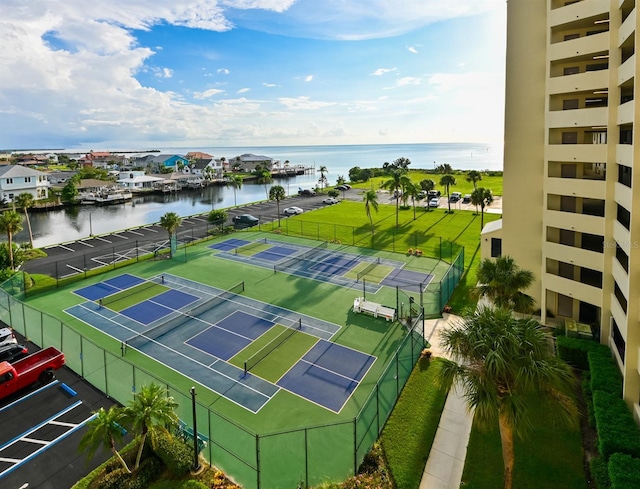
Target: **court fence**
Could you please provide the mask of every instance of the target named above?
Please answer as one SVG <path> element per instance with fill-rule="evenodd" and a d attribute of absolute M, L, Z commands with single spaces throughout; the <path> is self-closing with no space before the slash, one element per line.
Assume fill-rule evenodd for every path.
<path fill-rule="evenodd" d="M 333 480 L 342 480 L 354 474 L 381 432 L 425 345 L 423 316 L 418 316 L 406 328 L 406 333 L 357 415 L 352 419 L 336 423 L 271 433 L 256 433 L 217 412 L 210 406 L 197 402 L 195 408 L 199 440 L 204 448 L 203 454 L 212 464 L 221 469 L 246 489 L 261 489 L 307 487 Z M 166 382 L 156 375 L 132 363 L 118 352 L 109 351 L 60 320 L 23 302 L 19 292 L 15 297 L 12 293 L 20 290 L 11 284 L 0 286 L 0 319 L 39 346 L 55 346 L 65 353 L 67 365 L 75 372 L 110 397 L 123 404 L 127 403 L 140 388 L 153 382 L 163 386 L 178 404 L 177 413 L 186 426 L 193 425 L 191 392 Z"/>

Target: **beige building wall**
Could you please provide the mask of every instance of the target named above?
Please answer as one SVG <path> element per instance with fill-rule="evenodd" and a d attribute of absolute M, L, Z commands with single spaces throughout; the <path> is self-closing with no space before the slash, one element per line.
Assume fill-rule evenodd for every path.
<path fill-rule="evenodd" d="M 603 343 L 609 345 L 624 377 L 623 395 L 640 422 L 640 167 L 635 169 L 635 161 L 640 161 L 640 151 L 635 130 L 640 112 L 635 93 L 635 77 L 640 71 L 640 59 L 636 53 L 636 35 L 640 21 L 635 0 L 507 0 L 507 47 L 503 223 L 482 233 L 482 258 L 491 256 L 490 238 L 502 238 L 502 254 L 513 256 L 519 265 L 534 272 L 537 280 L 529 292 L 542 308 L 542 322 L 576 325 L 585 337 L 592 333 Z"/>

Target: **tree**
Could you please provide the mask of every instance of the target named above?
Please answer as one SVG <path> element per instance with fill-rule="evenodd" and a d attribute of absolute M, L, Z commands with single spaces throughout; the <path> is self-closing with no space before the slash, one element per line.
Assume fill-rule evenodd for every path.
<path fill-rule="evenodd" d="M 272 182 L 272 176 L 271 171 L 265 168 L 261 168 L 261 169 L 256 171 L 257 175 L 257 183 L 264 185 L 266 195 L 268 200 L 269 195 L 267 189 L 267 185 Z"/>
<path fill-rule="evenodd" d="M 13 236 L 22 230 L 22 218 L 19 213 L 13 210 L 8 210 L 0 213 L 0 232 L 3 232 L 7 234 L 7 240 L 9 249 L 10 269 L 15 271 L 15 266 L 13 254 Z"/>
<path fill-rule="evenodd" d="M 17 195 L 14 200 L 16 207 L 23 210 L 27 224 L 29 236 L 30 246 L 33 250 L 33 238 L 32 229 L 30 224 L 30 220 L 27 209 L 33 207 L 35 200 L 32 194 L 28 192 L 24 192 Z"/>
<path fill-rule="evenodd" d="M 453 169 L 450 164 L 446 163 L 439 165 L 436 169 L 437 174 L 438 173 L 445 174 L 451 174 L 453 173 Z"/>
<path fill-rule="evenodd" d="M 535 422 L 532 418 L 531 399 L 542 404 L 545 410 L 556 415 L 567 424 L 574 424 L 577 417 L 577 408 L 573 398 L 575 379 L 571 368 L 556 356 L 550 347 L 551 338 L 534 319 L 515 319 L 509 310 L 483 308 L 464 318 L 463 323 L 443 330 L 440 337 L 443 350 L 450 356 L 451 360 L 444 359 L 440 381 L 443 385 L 451 387 L 457 380 L 469 408 L 474 410 L 474 419 L 480 426 L 499 427 L 504 467 L 503 489 L 511 489 L 513 484 L 514 450 L 514 434 L 522 439 L 533 427 Z"/>
<path fill-rule="evenodd" d="M 355 182 L 359 181 L 360 175 L 360 174 L 362 170 L 360 167 L 356 166 L 351 168 L 348 173 L 349 175 L 349 181 L 354 182 Z"/>
<path fill-rule="evenodd" d="M 139 447 L 134 470 L 139 467 L 142 453 L 147 435 L 152 427 L 164 427 L 177 425 L 178 418 L 174 410 L 179 406 L 172 397 L 168 396 L 164 388 L 157 384 L 153 383 L 148 386 L 143 386 L 140 390 L 128 404 L 124 409 L 123 419 L 128 424 L 136 431 L 140 433 Z"/>
<path fill-rule="evenodd" d="M 226 180 L 226 187 L 232 187 L 234 192 L 234 207 L 237 207 L 236 191 L 241 189 L 243 184 L 243 178 L 239 175 L 229 175 Z"/>
<path fill-rule="evenodd" d="M 427 192 L 428 192 L 435 189 L 435 184 L 434 180 L 430 179 L 425 179 L 420 181 L 420 185 L 421 189 Z"/>
<path fill-rule="evenodd" d="M 347 183 L 346 182 L 345 178 L 341 175 L 337 177 L 337 181 L 336 183 L 337 185 L 341 185 L 345 183 Z"/>
<path fill-rule="evenodd" d="M 481 230 L 484 226 L 484 211 L 485 207 L 490 206 L 493 202 L 493 196 L 491 190 L 483 187 L 479 187 L 474 190 L 471 195 L 471 203 L 475 205 L 476 207 L 480 206 L 481 210 Z"/>
<path fill-rule="evenodd" d="M 445 190 L 447 197 L 448 208 L 448 212 L 451 213 L 451 209 L 449 195 L 450 186 L 452 186 L 456 185 L 456 180 L 454 176 L 449 174 L 445 175 L 443 175 L 440 180 L 439 184 L 445 188 Z"/>
<path fill-rule="evenodd" d="M 472 182 L 475 190 L 477 187 L 477 182 L 481 180 L 482 178 L 482 173 L 476 170 L 471 170 L 467 173 L 466 177 L 466 181 L 471 182 Z"/>
<path fill-rule="evenodd" d="M 390 175 L 390 179 L 382 183 L 381 188 L 387 189 L 395 195 L 396 201 L 396 228 L 400 227 L 399 226 L 398 216 L 399 212 L 399 201 L 400 193 L 401 189 L 405 186 L 410 182 L 409 178 L 405 175 L 403 171 L 399 170 L 394 170 Z"/>
<path fill-rule="evenodd" d="M 321 193 L 324 189 L 324 188 L 328 182 L 327 178 L 326 177 L 326 173 L 328 172 L 327 167 L 323 165 L 319 167 L 318 171 L 320 172 L 320 177 L 318 181 L 320 185 Z"/>
<path fill-rule="evenodd" d="M 489 299 L 499 308 L 525 313 L 531 311 L 535 303 L 534 299 L 521 291 L 527 289 L 533 282 L 534 276 L 531 271 L 520 269 L 511 256 L 497 257 L 495 260 L 489 259 L 482 260 L 478 268 L 477 277 L 479 283 L 474 291 L 477 296 L 483 296 Z"/>
<path fill-rule="evenodd" d="M 9 274 L 1 272 L 11 270 L 11 256 L 7 242 L 2 242 L 0 245 L 0 281 L 3 281 L 9 278 L 13 274 L 12 270 Z M 25 250 L 14 243 L 12 245 L 12 252 L 13 264 L 15 268 L 19 267 L 27 260 L 27 254 Z"/>
<path fill-rule="evenodd" d="M 340 194 L 340 192 L 338 190 L 334 189 L 330 189 L 327 193 L 328 196 L 330 197 L 337 198 Z"/>
<path fill-rule="evenodd" d="M 116 447 L 116 442 L 121 442 L 123 438 L 123 429 L 120 424 L 123 420 L 123 413 L 121 409 L 116 406 L 112 406 L 108 411 L 101 407 L 95 414 L 97 415 L 87 423 L 87 430 L 79 442 L 79 451 L 87 451 L 87 455 L 90 460 L 101 446 L 108 447 L 126 471 L 128 473 L 132 473 Z"/>
<path fill-rule="evenodd" d="M 224 225 L 228 218 L 227 212 L 223 210 L 211 210 L 208 215 L 207 221 L 215 226 L 218 226 L 219 232 L 223 230 Z"/>
<path fill-rule="evenodd" d="M 66 201 L 72 202 L 77 198 L 78 192 L 76 185 L 76 178 L 71 178 L 65 185 L 62 190 L 62 198 Z"/>
<path fill-rule="evenodd" d="M 403 192 L 403 198 L 411 198 L 413 209 L 414 217 L 414 221 L 416 218 L 416 209 L 415 202 L 420 199 L 420 193 L 419 186 L 415 185 L 412 181 L 408 181 L 410 182 L 406 183 Z"/>
<path fill-rule="evenodd" d="M 404 172 L 408 171 L 408 167 L 411 163 L 410 159 L 403 157 L 397 159 L 390 165 L 392 169 L 396 169 L 400 170 Z"/>
<path fill-rule="evenodd" d="M 371 231 L 373 234 L 374 229 L 371 210 L 378 211 L 378 206 L 377 193 L 373 190 L 368 190 L 364 195 L 363 200 L 365 203 L 365 208 L 366 214 L 370 222 L 371 227 Z"/>
<path fill-rule="evenodd" d="M 274 185 L 269 192 L 269 200 L 275 200 L 277 204 L 278 221 L 278 225 L 280 228 L 280 218 L 281 220 L 279 206 L 280 201 L 285 199 L 286 196 L 284 188 L 280 185 Z"/>
<path fill-rule="evenodd" d="M 181 224 L 181 218 L 174 212 L 166 212 L 160 219 L 159 225 L 168 232 L 169 237 L 169 241 L 170 257 L 172 257 L 172 250 L 171 241 L 173 236 L 177 231 L 178 228 Z"/>

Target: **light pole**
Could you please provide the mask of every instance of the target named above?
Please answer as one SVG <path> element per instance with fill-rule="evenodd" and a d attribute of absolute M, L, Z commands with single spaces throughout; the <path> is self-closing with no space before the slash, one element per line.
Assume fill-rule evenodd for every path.
<path fill-rule="evenodd" d="M 89 221 L 90 233 L 90 237 L 94 236 L 93 235 L 92 228 L 92 214 L 90 211 L 89 216 Z"/>
<path fill-rule="evenodd" d="M 196 416 L 196 396 L 195 387 L 191 387 L 190 392 L 191 392 L 192 402 L 193 428 L 193 437 L 194 459 L 192 467 L 192 472 L 197 472 L 200 468 L 199 458 L 198 443 L 197 419 Z"/>

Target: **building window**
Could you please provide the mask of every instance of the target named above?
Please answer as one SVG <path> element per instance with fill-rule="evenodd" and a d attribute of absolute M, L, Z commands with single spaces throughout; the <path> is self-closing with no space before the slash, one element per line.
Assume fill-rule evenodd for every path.
<path fill-rule="evenodd" d="M 558 306 L 557 315 L 561 317 L 566 317 L 573 318 L 573 298 L 566 296 L 562 294 L 557 294 L 557 304 Z"/>
<path fill-rule="evenodd" d="M 7 178 L 6 181 L 7 184 L 11 184 L 13 183 L 13 179 L 11 178 Z"/>
<path fill-rule="evenodd" d="M 618 182 L 630 188 L 632 187 L 632 168 L 622 165 L 618 165 Z"/>
<path fill-rule="evenodd" d="M 628 256 L 620 246 L 616 243 L 616 258 L 617 260 L 626 272 L 628 273 L 629 262 L 629 258 Z"/>
<path fill-rule="evenodd" d="M 613 341 L 615 345 L 620 357 L 624 364 L 625 358 L 626 342 L 621 334 L 614 318 L 612 318 L 612 333 Z"/>
<path fill-rule="evenodd" d="M 501 255 L 501 248 L 502 242 L 501 238 L 491 238 L 491 257 L 493 258 L 500 257 Z"/>
<path fill-rule="evenodd" d="M 618 285 L 614 280 L 614 294 L 617 299 L 618 302 L 626 315 L 627 312 L 627 300 Z"/>
<path fill-rule="evenodd" d="M 584 284 L 599 288 L 602 288 L 602 284 L 603 276 L 602 272 L 595 270 L 589 269 L 584 267 L 580 267 L 580 282 Z"/>
<path fill-rule="evenodd" d="M 632 129 L 624 128 L 620 128 L 620 139 L 619 143 L 622 144 L 633 144 L 633 131 Z"/>
<path fill-rule="evenodd" d="M 30 183 L 31 181 L 31 177 L 25 177 L 25 181 L 26 183 Z"/>
<path fill-rule="evenodd" d="M 628 230 L 630 230 L 630 212 L 625 208 L 619 204 L 617 204 L 617 221 L 622 225 Z"/>

